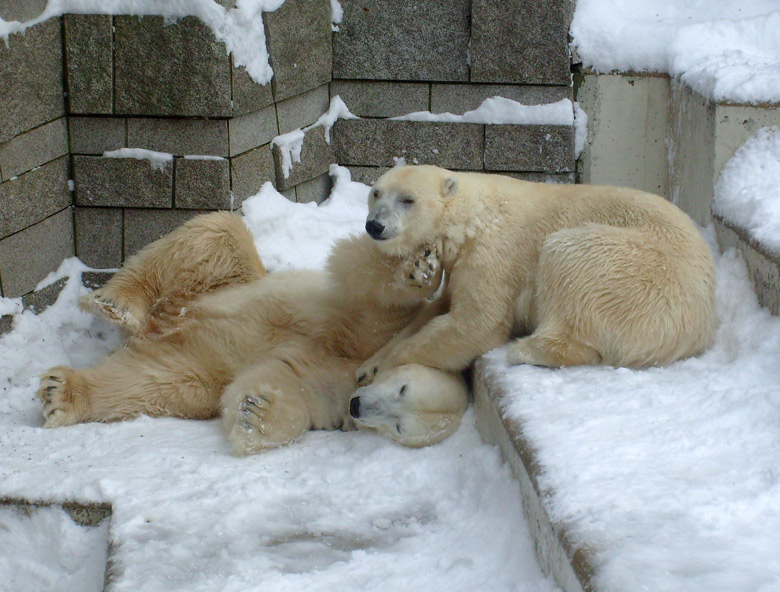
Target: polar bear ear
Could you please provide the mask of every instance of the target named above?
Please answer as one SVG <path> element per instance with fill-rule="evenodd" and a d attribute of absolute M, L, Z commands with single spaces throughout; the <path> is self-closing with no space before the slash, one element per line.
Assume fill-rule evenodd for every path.
<path fill-rule="evenodd" d="M 456 179 L 451 177 L 449 177 L 444 180 L 443 187 L 443 193 L 444 197 L 451 197 L 457 192 L 458 188 L 458 183 Z"/>

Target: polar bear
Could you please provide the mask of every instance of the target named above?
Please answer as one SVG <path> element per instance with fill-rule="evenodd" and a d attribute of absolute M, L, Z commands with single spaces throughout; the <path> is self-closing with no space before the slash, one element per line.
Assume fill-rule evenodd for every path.
<path fill-rule="evenodd" d="M 42 376 L 38 393 L 42 401 L 46 428 L 91 421 L 115 421 L 140 415 L 208 418 L 221 415 L 234 451 L 239 454 L 255 453 L 290 442 L 309 429 L 354 429 L 356 420 L 350 415 L 350 398 L 357 387 L 354 377 L 356 368 L 415 317 L 437 288 L 442 276 L 429 248 L 427 257 L 404 259 L 383 254 L 366 235 L 340 241 L 333 249 L 326 272 L 296 271 L 266 274 L 246 225 L 236 214 L 216 213 L 197 217 L 132 257 L 104 287 L 82 298 L 82 307 L 119 323 L 131 334 L 126 344 L 90 369 L 52 368 Z M 460 376 L 410 365 L 376 383 L 375 389 L 360 393 L 366 401 L 389 389 L 407 392 L 391 411 L 395 430 L 383 433 L 403 445 L 418 446 L 440 442 L 457 428 L 467 402 L 467 390 Z M 363 427 L 382 427 L 374 412 L 356 418 Z"/>
<path fill-rule="evenodd" d="M 359 384 L 368 384 L 377 374 L 412 362 L 449 371 L 462 370 L 473 359 L 506 342 L 514 330 L 520 336 L 508 348 L 509 362 L 554 367 L 590 364 L 635 367 L 663 365 L 701 352 L 710 343 L 716 326 L 713 259 L 703 237 L 686 214 L 661 197 L 629 188 L 533 183 L 499 175 L 453 172 L 433 166 L 405 166 L 392 169 L 377 180 L 370 194 L 366 230 L 383 253 L 405 257 L 426 242 L 440 244 L 440 256 L 447 275 L 445 295 L 357 370 Z"/>

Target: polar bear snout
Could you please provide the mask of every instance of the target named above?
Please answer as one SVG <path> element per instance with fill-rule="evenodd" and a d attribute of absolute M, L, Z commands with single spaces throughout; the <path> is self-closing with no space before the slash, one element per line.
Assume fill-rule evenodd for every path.
<path fill-rule="evenodd" d="M 356 418 L 360 418 L 360 397 L 358 396 L 350 400 L 349 410 L 351 417 Z"/>
<path fill-rule="evenodd" d="M 369 219 L 366 223 L 365 228 L 367 233 L 375 240 L 384 240 L 384 237 L 382 235 L 385 230 L 385 226 L 381 223 L 374 219 Z"/>

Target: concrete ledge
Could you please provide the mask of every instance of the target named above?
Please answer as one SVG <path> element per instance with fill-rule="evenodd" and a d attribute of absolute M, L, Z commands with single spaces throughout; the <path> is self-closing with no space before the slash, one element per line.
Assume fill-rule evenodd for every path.
<path fill-rule="evenodd" d="M 759 243 L 752 239 L 743 231 L 730 225 L 721 218 L 713 214 L 716 232 L 721 249 L 735 248 L 742 255 L 755 288 L 756 294 L 760 305 L 768 310 L 774 315 L 780 316 L 780 257 L 771 253 Z"/>
<path fill-rule="evenodd" d="M 589 592 L 594 590 L 591 581 L 594 571 L 587 548 L 575 548 L 567 534 L 565 526 L 551 522 L 544 508 L 537 480 L 541 469 L 534 450 L 524 436 L 522 423 L 504 418 L 502 400 L 506 397 L 506 393 L 492 374 L 489 365 L 482 359 L 478 359 L 474 367 L 474 402 L 477 418 L 477 427 L 484 441 L 499 447 L 503 457 L 510 466 L 513 474 L 520 484 L 524 511 L 534 541 L 537 558 L 543 571 L 552 576 L 564 592 Z"/>

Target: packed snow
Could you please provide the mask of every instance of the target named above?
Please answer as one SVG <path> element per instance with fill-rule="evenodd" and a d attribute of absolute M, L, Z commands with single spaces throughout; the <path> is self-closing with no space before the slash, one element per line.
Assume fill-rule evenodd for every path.
<path fill-rule="evenodd" d="M 723 167 L 720 177 L 715 187 L 712 208 L 713 213 L 722 218 L 731 226 L 741 229 L 762 246 L 776 256 L 780 256 L 780 127 L 761 129 L 742 146 L 736 152 Z"/>
<path fill-rule="evenodd" d="M 237 0 L 234 7 L 227 10 L 214 0 L 49 0 L 41 15 L 25 23 L 16 21 L 6 22 L 0 18 L 0 38 L 9 44 L 11 35 L 24 32 L 29 28 L 43 21 L 66 14 L 101 14 L 147 16 L 161 16 L 171 23 L 188 16 L 196 17 L 212 30 L 216 38 L 224 43 L 232 56 L 235 66 L 244 67 L 255 83 L 266 84 L 271 80 L 273 73 L 268 60 L 265 32 L 262 17 L 262 12 L 275 12 L 286 0 Z"/>
<path fill-rule="evenodd" d="M 311 432 L 289 447 L 242 459 L 232 455 L 219 420 L 207 421 L 144 418 L 112 424 L 84 424 L 52 430 L 42 429 L 41 407 L 35 396 L 38 375 L 54 364 L 88 366 L 122 343 L 114 327 L 77 309 L 77 297 L 87 291 L 79 283 L 80 264 L 67 260 L 71 279 L 54 305 L 38 315 L 27 312 L 16 315 L 12 332 L 0 338 L 0 376 L 4 377 L 0 399 L 0 498 L 111 503 L 113 512 L 109 535 L 117 577 L 112 590 L 195 591 L 303 590 L 315 591 L 416 590 L 553 592 L 553 582 L 541 574 L 523 515 L 519 488 L 496 449 L 481 443 L 471 410 L 457 433 L 440 445 L 418 450 L 405 449 L 369 432 Z M 268 269 L 321 268 L 334 239 L 363 231 L 368 187 L 350 181 L 348 171 L 334 166 L 335 185 L 332 197 L 321 206 L 290 203 L 269 184 L 242 207 Z M 39 545 L 20 544 L 8 554 L 42 554 Z M 0 590 L 7 590 L 10 574 L 0 573 Z M 59 526 L 29 526 L 35 531 Z"/>
<path fill-rule="evenodd" d="M 655 592 L 693 592 L 776 591 L 780 585 L 780 470 L 780 320 L 758 306 L 743 260 L 732 250 L 716 257 L 719 327 L 713 347 L 700 356 L 660 368 L 640 370 L 588 367 L 553 370 L 527 366 L 507 367 L 504 348 L 489 353 L 490 370 L 508 390 L 503 413 L 522 422 L 524 434 L 535 449 L 542 472 L 539 480 L 546 508 L 553 522 L 565 525 L 575 545 L 587 545 L 596 568 L 595 585 L 600 592 L 651 590 Z"/>
<path fill-rule="evenodd" d="M 102 591 L 106 565 L 109 521 L 105 518 L 98 526 L 87 527 L 76 524 L 65 511 L 56 507 L 0 506 L 0 589 L 17 592 L 98 592 Z"/>
<path fill-rule="evenodd" d="M 777 72 L 780 61 L 780 4 L 775 0 L 646 0 L 640 3 L 633 0 L 577 0 L 570 32 L 583 65 L 599 72 L 624 71 L 664 72 L 676 76 L 701 94 L 714 100 L 747 103 L 780 102 L 780 77 Z"/>

